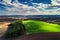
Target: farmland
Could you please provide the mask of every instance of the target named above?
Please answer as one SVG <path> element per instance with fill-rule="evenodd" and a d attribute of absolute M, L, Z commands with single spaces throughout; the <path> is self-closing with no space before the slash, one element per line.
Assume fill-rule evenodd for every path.
<path fill-rule="evenodd" d="M 22 21 L 26 28 L 28 28 L 26 32 L 28 33 L 26 34 L 30 34 L 39 33 L 40 36 L 40 32 L 56 32 L 60 32 L 60 23 L 58 19 L 54 20 L 56 19 L 52 20 L 54 19 L 25 19 Z M 17 20 L 21 20 L 22 19 L 17 19 L 5 18 L 1 19 L 3 18 L 0 18 L 0 26 L 1 24 L 0 29 L 0 36 L 1 36 L 5 33 L 7 29 L 9 24 L 12 22 Z M 38 36 L 37 37 L 39 36 L 36 34 L 34 34 Z M 50 35 L 53 33 L 49 34 Z M 34 28 L 34 29 L 33 30 L 33 28 Z M 35 31 L 35 29 L 36 29 L 36 30 Z M 1 32 L 1 30 L 2 30 L 2 31 Z M 46 34 L 47 34 L 48 33 L 46 33 Z M 58 34 L 60 35 L 59 33 Z M 44 33 L 44 35 L 45 35 L 45 34 Z M 33 36 L 34 38 L 34 35 Z"/>

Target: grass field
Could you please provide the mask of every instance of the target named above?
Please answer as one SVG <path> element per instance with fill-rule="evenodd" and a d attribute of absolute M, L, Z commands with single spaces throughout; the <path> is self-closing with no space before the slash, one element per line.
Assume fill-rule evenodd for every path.
<path fill-rule="evenodd" d="M 41 21 L 33 20 L 26 20 L 24 21 L 23 22 L 23 23 L 26 29 L 26 32 L 29 34 L 41 32 L 60 32 L 60 25 L 56 24 L 49 23 Z"/>
<path fill-rule="evenodd" d="M 7 35 L 13 34 L 16 33 L 20 33 L 24 34 L 24 32 L 27 34 L 39 33 L 44 32 L 42 33 L 47 32 L 60 32 L 60 25 L 51 23 L 41 21 L 37 20 L 22 20 L 24 21 L 19 20 L 17 21 L 12 22 L 10 26 L 8 26 L 8 30 Z M 25 27 L 26 30 L 24 30 L 24 28 L 22 27 Z M 24 26 L 23 26 L 23 25 L 24 25 Z"/>

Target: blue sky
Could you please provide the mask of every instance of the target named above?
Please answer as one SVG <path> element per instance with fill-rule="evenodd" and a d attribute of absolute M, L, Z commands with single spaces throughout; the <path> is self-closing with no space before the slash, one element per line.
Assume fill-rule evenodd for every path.
<path fill-rule="evenodd" d="M 29 2 L 40 3 L 44 3 L 51 4 L 51 0 L 17 0 L 23 3 L 24 2 Z"/>
<path fill-rule="evenodd" d="M 32 6 L 32 2 L 35 3 L 42 3 L 47 4 L 51 4 L 51 0 L 17 0 L 21 3 L 27 5 Z M 15 0 L 10 1 L 13 3 Z M 26 2 L 26 3 L 25 4 L 25 2 Z"/>
<path fill-rule="evenodd" d="M 46 14 L 47 15 L 51 15 L 49 14 L 53 15 L 57 15 L 56 14 L 60 15 L 60 0 L 0 0 L 0 15 L 11 15 L 9 14 L 13 15 L 16 14 L 17 15 L 21 15 L 19 14 L 26 15 L 24 14 L 29 15 L 31 14 L 32 16 L 33 14 L 38 15 L 36 14 L 42 15 L 40 14 L 45 15 Z"/>

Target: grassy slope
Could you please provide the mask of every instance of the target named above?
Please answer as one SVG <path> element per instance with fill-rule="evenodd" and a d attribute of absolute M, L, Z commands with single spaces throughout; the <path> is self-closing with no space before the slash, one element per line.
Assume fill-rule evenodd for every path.
<path fill-rule="evenodd" d="M 33 20 L 26 20 L 24 21 L 23 22 L 24 26 L 25 24 L 26 32 L 30 34 L 32 33 L 43 32 L 60 32 L 60 25 L 56 24 L 49 23 L 41 21 Z"/>

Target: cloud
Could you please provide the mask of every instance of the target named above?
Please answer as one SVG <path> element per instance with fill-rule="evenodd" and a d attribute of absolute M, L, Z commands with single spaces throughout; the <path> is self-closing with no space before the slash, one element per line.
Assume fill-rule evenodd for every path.
<path fill-rule="evenodd" d="M 11 0 L 2 0 L 8 3 L 11 3 Z"/>
<path fill-rule="evenodd" d="M 55 9 L 47 10 L 49 9 L 45 9 L 48 8 L 44 6 L 40 8 L 37 7 L 37 8 L 26 6 L 28 5 L 22 5 L 22 6 L 18 8 L 19 7 L 13 8 L 6 8 L 10 11 L 7 12 L 7 15 L 15 15 L 13 14 L 18 15 L 56 15 L 58 12 L 58 15 L 60 11 L 57 11 L 60 9 L 53 10 Z M 46 8 L 44 8 L 44 7 L 45 7 Z M 39 9 L 40 9 L 40 10 L 39 11 Z"/>
<path fill-rule="evenodd" d="M 60 5 L 60 0 L 51 0 L 52 2 L 51 1 L 52 5 Z"/>

